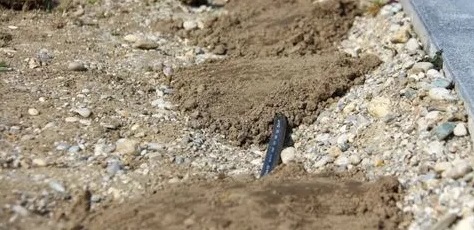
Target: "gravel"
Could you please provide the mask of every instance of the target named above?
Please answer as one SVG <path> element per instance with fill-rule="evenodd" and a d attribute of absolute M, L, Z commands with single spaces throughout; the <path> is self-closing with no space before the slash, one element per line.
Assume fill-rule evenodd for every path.
<path fill-rule="evenodd" d="M 48 85 L 49 76 L 41 79 L 36 75 L 30 82 L 18 80 L 19 73 L 9 73 L 1 77 L 7 82 L 18 82 L 18 90 L 33 90 L 34 100 L 29 99 L 28 114 L 33 117 L 25 123 L 0 123 L 0 130 L 10 138 L 8 142 L 0 142 L 0 178 L 12 185 L 24 184 L 19 194 L 12 195 L 21 205 L 14 204 L 8 207 L 17 215 L 26 216 L 29 210 L 39 210 L 46 213 L 64 200 L 64 194 L 82 190 L 87 185 L 94 194 L 91 199 L 94 206 L 144 195 L 149 186 L 165 186 L 169 183 L 177 183 L 193 176 L 216 178 L 222 173 L 229 175 L 259 174 L 265 150 L 256 145 L 243 150 L 228 144 L 223 137 L 201 130 L 186 129 L 186 118 L 180 118 L 168 98 L 173 89 L 159 83 L 158 79 L 172 76 L 175 69 L 219 58 L 204 47 L 194 47 L 183 39 L 150 32 L 151 21 L 181 16 L 186 30 L 198 30 L 204 18 L 221 14 L 220 9 L 204 6 L 202 11 L 173 12 L 173 4 L 168 1 L 157 3 L 154 11 L 141 12 L 132 10 L 144 3 L 111 2 L 98 8 L 102 13 L 87 8 L 74 16 L 82 19 L 107 15 L 112 20 L 119 20 L 117 8 L 128 8 L 126 31 L 111 31 L 91 25 L 66 24 L 64 30 L 75 32 L 78 40 L 87 41 L 90 47 L 79 47 L 72 54 L 70 50 L 60 51 L 53 45 L 42 42 L 18 47 L 15 56 L 27 72 L 47 75 L 49 68 L 67 69 L 72 77 L 58 76 L 50 81 L 66 87 L 51 90 L 42 90 L 42 86 Z M 396 175 L 406 190 L 405 200 L 398 205 L 405 212 L 413 215 L 413 221 L 405 226 L 412 230 L 425 229 L 444 229 L 447 225 L 454 229 L 473 229 L 474 215 L 474 174 L 470 157 L 472 149 L 467 125 L 466 111 L 450 80 L 442 70 L 435 70 L 433 64 L 424 61 L 424 52 L 411 28 L 410 20 L 402 13 L 400 4 L 394 3 L 384 7 L 375 18 L 363 17 L 357 18 L 347 40 L 341 43 L 340 49 L 354 56 L 367 52 L 377 54 L 385 63 L 367 76 L 364 83 L 354 87 L 345 95 L 323 109 L 314 124 L 295 128 L 292 134 L 294 146 L 285 148 L 281 155 L 283 163 L 303 162 L 308 172 L 319 172 L 334 167 L 352 172 L 363 171 L 369 180 L 386 175 Z M 29 67 L 30 50 L 41 50 L 33 61 L 34 69 Z M 89 84 L 87 77 L 102 78 L 104 86 Z M 67 37 L 62 37 L 55 42 L 69 41 Z M 82 33 L 85 26 L 93 32 Z M 52 190 L 62 195 L 44 193 Z M 37 90 L 31 89 L 35 80 Z M 74 57 L 84 61 L 71 61 Z M 226 54 L 224 49 L 217 54 Z"/>

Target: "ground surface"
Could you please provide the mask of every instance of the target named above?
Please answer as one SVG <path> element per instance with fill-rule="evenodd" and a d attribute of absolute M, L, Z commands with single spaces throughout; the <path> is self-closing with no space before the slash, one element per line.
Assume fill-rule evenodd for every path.
<path fill-rule="evenodd" d="M 152 1 L 104 1 L 72 1 L 68 7 L 51 12 L 1 10 L 0 58 L 5 62 L 0 68 L 0 228 L 9 229 L 69 229 L 84 224 L 86 228 L 101 229 L 105 226 L 135 227 L 143 223 L 142 229 L 165 223 L 156 212 L 169 214 L 166 220 L 176 227 L 236 228 L 241 225 L 263 229 L 263 223 L 271 223 L 276 215 L 280 219 L 273 225 L 283 228 L 310 228 L 316 220 L 338 230 L 357 225 L 362 229 L 420 228 L 433 225 L 440 216 L 447 216 L 449 226 L 458 216 L 468 220 L 472 212 L 470 183 L 473 175 L 468 158 L 471 147 L 465 125 L 465 111 L 452 89 L 452 84 L 432 66 L 414 67 L 424 56 L 398 4 L 386 6 L 376 18 L 363 17 L 353 1 L 340 0 L 316 1 L 282 1 L 275 5 L 267 1 L 216 1 L 210 5 L 191 7 L 174 0 Z M 273 109 L 285 111 L 292 122 L 294 146 L 285 149 L 285 163 L 290 164 L 276 175 L 261 179 L 254 179 L 263 161 L 264 144 L 269 132 Z M 328 169 L 337 171 L 327 176 L 306 175 Z M 235 220 L 225 215 L 219 220 L 212 219 L 230 210 Z M 292 166 L 295 161 L 304 165 L 305 172 Z"/>

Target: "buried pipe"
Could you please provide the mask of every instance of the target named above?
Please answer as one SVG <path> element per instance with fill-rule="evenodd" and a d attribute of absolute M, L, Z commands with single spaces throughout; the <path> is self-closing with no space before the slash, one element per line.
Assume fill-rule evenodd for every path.
<path fill-rule="evenodd" d="M 286 139 L 287 129 L 288 124 L 287 119 L 283 114 L 277 113 L 274 118 L 273 129 L 268 146 L 265 158 L 261 172 L 260 177 L 262 177 L 268 174 L 276 167 L 280 160 L 280 155 L 283 149 L 284 144 Z"/>

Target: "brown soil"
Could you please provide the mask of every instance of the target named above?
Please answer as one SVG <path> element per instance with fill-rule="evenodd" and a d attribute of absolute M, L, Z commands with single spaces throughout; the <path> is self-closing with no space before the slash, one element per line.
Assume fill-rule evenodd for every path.
<path fill-rule="evenodd" d="M 341 95 L 354 84 L 356 79 L 380 63 L 376 56 L 369 56 L 359 59 L 354 59 L 338 53 L 307 57 L 251 59 L 239 59 L 212 63 L 183 70 L 177 74 L 174 86 L 177 90 L 174 99 L 180 105 L 181 109 L 189 113 L 192 119 L 190 123 L 194 128 L 208 128 L 213 132 L 220 132 L 239 145 L 253 143 L 265 143 L 270 135 L 273 118 L 275 113 L 280 112 L 286 115 L 291 126 L 299 125 L 303 123 L 309 124 L 313 122 L 318 112 L 329 98 Z"/>
<path fill-rule="evenodd" d="M 355 16 L 360 14 L 356 1 L 352 0 L 323 1 L 322 4 L 312 0 L 283 0 L 279 1 L 267 0 L 256 1 L 252 0 L 229 1 L 226 7 L 230 11 L 228 15 L 208 21 L 204 30 L 197 30 L 190 32 L 189 38 L 201 46 L 208 47 L 216 53 L 221 54 L 227 53 L 233 56 L 278 56 L 312 54 L 326 52 L 330 50 L 334 51 L 335 43 L 341 41 L 351 26 Z"/>
<path fill-rule="evenodd" d="M 84 224 L 87 229 L 265 229 L 397 229 L 398 224 L 402 221 L 400 211 L 396 206 L 396 202 L 401 198 L 400 185 L 396 179 L 389 177 L 380 179 L 373 183 L 363 183 L 359 181 L 332 177 L 325 175 L 310 176 L 305 173 L 300 166 L 289 166 L 280 168 L 272 175 L 262 179 L 250 181 L 227 178 L 217 181 L 206 181 L 189 183 L 171 186 L 150 197 L 145 197 L 140 200 L 107 209 L 90 217 Z"/>

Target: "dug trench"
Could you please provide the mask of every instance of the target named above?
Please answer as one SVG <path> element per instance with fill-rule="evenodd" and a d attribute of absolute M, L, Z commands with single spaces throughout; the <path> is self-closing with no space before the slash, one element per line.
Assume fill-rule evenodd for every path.
<path fill-rule="evenodd" d="M 252 144 L 263 145 L 269 140 L 274 113 L 281 112 L 287 116 L 290 126 L 295 127 L 301 124 L 310 125 L 324 106 L 345 93 L 351 86 L 363 82 L 364 76 L 380 64 L 380 60 L 375 56 L 367 54 L 356 59 L 337 51 L 337 44 L 343 40 L 355 17 L 361 14 L 358 2 L 350 0 L 331 0 L 323 1 L 301 0 L 262 1 L 240 0 L 225 4 L 227 15 L 209 19 L 202 30 L 186 31 L 170 21 L 170 31 L 186 38 L 198 45 L 205 47 L 220 55 L 227 55 L 226 59 L 178 70 L 171 80 L 171 85 L 174 89 L 173 101 L 184 115 L 190 118 L 188 125 L 196 129 L 202 129 L 221 134 L 234 144 L 245 148 Z M 159 190 L 147 197 L 124 204 L 111 206 L 85 216 L 72 213 L 70 218 L 72 222 L 87 229 L 316 229 L 396 229 L 406 218 L 396 204 L 404 195 L 396 178 L 381 178 L 376 181 L 366 182 L 351 175 L 338 175 L 329 173 L 318 175 L 307 175 L 299 165 L 280 166 L 270 175 L 260 179 L 242 179 L 226 177 L 216 181 L 201 180 L 193 178 L 186 182 Z"/>

